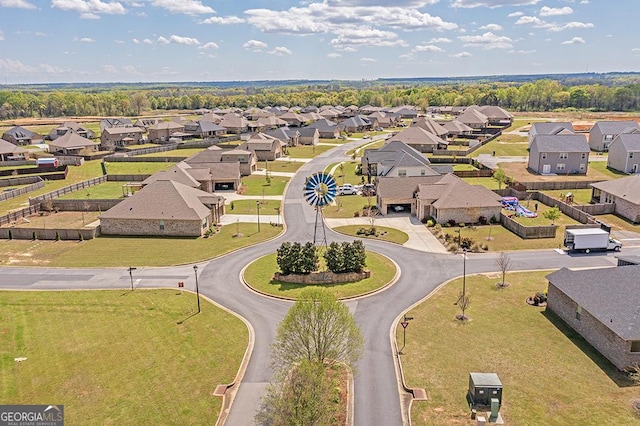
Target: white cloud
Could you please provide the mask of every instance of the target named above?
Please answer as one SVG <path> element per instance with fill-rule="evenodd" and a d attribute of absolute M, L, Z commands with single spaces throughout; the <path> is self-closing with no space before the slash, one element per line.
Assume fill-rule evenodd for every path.
<path fill-rule="evenodd" d="M 509 53 L 527 54 L 535 53 L 537 51 L 535 50 L 519 50 L 517 51 L 510 51 Z"/>
<path fill-rule="evenodd" d="M 89 14 L 93 15 L 102 14 L 110 14 L 117 15 L 125 14 L 127 11 L 121 3 L 115 1 L 107 3 L 100 0 L 52 0 L 51 7 L 67 11 L 74 11 L 83 14 Z"/>
<path fill-rule="evenodd" d="M 364 57 L 359 60 L 362 62 L 370 63 L 377 62 L 377 59 L 368 57 Z"/>
<path fill-rule="evenodd" d="M 482 7 L 495 8 L 505 6 L 516 6 L 533 5 L 537 4 L 541 0 L 456 0 L 452 2 L 451 6 L 457 8 L 471 8 Z"/>
<path fill-rule="evenodd" d="M 584 44 L 585 42 L 585 40 L 581 37 L 574 37 L 570 40 L 567 40 L 562 42 L 561 44 L 563 45 L 576 44 Z"/>
<path fill-rule="evenodd" d="M 339 53 L 338 53 L 333 52 L 326 55 L 329 59 L 330 58 L 334 59 L 342 57 L 343 56 Z"/>
<path fill-rule="evenodd" d="M 155 41 L 159 44 L 169 44 L 170 42 L 169 40 L 162 36 L 159 36 L 157 40 Z"/>
<path fill-rule="evenodd" d="M 186 37 L 175 35 L 171 35 L 169 39 L 170 42 L 172 43 L 184 45 L 200 45 L 200 43 L 196 38 Z"/>
<path fill-rule="evenodd" d="M 25 0 L 0 0 L 0 7 L 15 8 L 31 9 L 35 9 L 37 7 Z"/>
<path fill-rule="evenodd" d="M 570 7 L 553 8 L 545 6 L 543 6 L 540 10 L 539 15 L 542 16 L 551 16 L 568 15 L 573 13 L 573 9 Z"/>
<path fill-rule="evenodd" d="M 80 38 L 78 41 L 86 43 L 94 43 L 95 41 L 96 40 L 88 37 L 82 37 L 84 38 Z"/>
<path fill-rule="evenodd" d="M 557 32 L 562 31 L 568 29 L 580 29 L 593 28 L 595 24 L 589 23 L 585 23 L 573 21 L 562 25 L 551 24 L 548 26 L 548 30 L 551 31 Z"/>
<path fill-rule="evenodd" d="M 366 27 L 352 28 L 347 27 L 336 31 L 338 36 L 329 42 L 336 49 L 345 51 L 346 50 L 352 51 L 364 46 L 390 47 L 397 46 L 407 46 L 406 42 L 398 37 L 396 33 L 389 31 L 385 31 Z"/>
<path fill-rule="evenodd" d="M 509 17 L 519 17 L 524 15 L 524 13 L 519 11 L 518 12 L 514 12 L 507 15 Z"/>
<path fill-rule="evenodd" d="M 452 41 L 451 39 L 442 37 L 443 38 L 432 38 L 426 43 L 430 44 L 447 43 L 451 43 Z"/>
<path fill-rule="evenodd" d="M 207 43 L 199 47 L 201 49 L 218 49 L 219 47 L 219 45 L 217 43 L 213 42 L 207 42 Z"/>
<path fill-rule="evenodd" d="M 69 73 L 70 69 L 65 69 L 58 66 L 45 63 L 41 63 L 36 65 L 28 65 L 18 60 L 0 58 L 0 74 L 7 75 L 15 75 L 20 76 L 38 74 L 45 74 L 52 75 Z"/>
<path fill-rule="evenodd" d="M 127 66 L 123 66 L 122 69 L 126 74 L 135 75 L 142 75 L 142 74 L 135 66 L 129 65 L 125 65 Z"/>
<path fill-rule="evenodd" d="M 134 38 L 133 37 L 132 42 L 135 44 L 139 44 L 140 42 L 138 39 Z"/>
<path fill-rule="evenodd" d="M 533 24 L 534 26 L 543 24 L 543 21 L 538 18 L 539 17 L 531 16 L 522 16 L 514 23 L 517 25 L 524 25 Z"/>
<path fill-rule="evenodd" d="M 35 32 L 34 35 L 40 37 L 46 37 L 47 35 L 46 33 L 42 32 Z"/>
<path fill-rule="evenodd" d="M 634 52 L 640 52 L 640 48 L 632 48 L 631 51 Z"/>
<path fill-rule="evenodd" d="M 123 40 L 119 40 L 117 39 L 113 41 L 117 44 L 125 44 L 125 41 Z"/>
<path fill-rule="evenodd" d="M 85 13 L 81 13 L 80 16 L 81 19 L 90 20 L 96 20 L 101 19 L 99 15 L 92 13 L 87 12 Z"/>
<path fill-rule="evenodd" d="M 478 47 L 482 47 L 485 49 L 508 48 L 512 48 L 512 41 L 509 37 L 503 36 L 497 36 L 491 32 L 487 32 L 483 34 L 478 36 L 460 36 L 457 38 L 464 43 L 464 46 Z"/>
<path fill-rule="evenodd" d="M 433 45 L 419 45 L 412 49 L 416 52 L 443 52 L 444 50 L 437 46 Z"/>
<path fill-rule="evenodd" d="M 503 29 L 504 28 L 500 25 L 496 24 L 491 23 L 493 24 L 490 24 L 479 27 L 479 29 L 483 30 L 494 31 L 502 31 Z"/>
<path fill-rule="evenodd" d="M 455 58 L 462 58 L 471 57 L 472 55 L 471 53 L 464 51 L 458 53 L 450 55 L 450 57 Z"/>
<path fill-rule="evenodd" d="M 267 53 L 272 54 L 278 56 L 292 55 L 292 51 L 285 47 L 279 46 L 280 47 L 276 47 L 272 50 Z"/>
<path fill-rule="evenodd" d="M 214 9 L 208 6 L 202 4 L 201 0 L 151 0 L 151 5 L 165 9 L 172 13 L 177 13 L 189 15 L 208 14 L 212 14 L 216 13 Z"/>
<path fill-rule="evenodd" d="M 119 72 L 117 68 L 115 66 L 111 65 L 104 65 L 101 67 L 104 72 L 108 74 L 116 74 Z"/>
<path fill-rule="evenodd" d="M 242 47 L 248 50 L 255 52 L 260 52 L 268 47 L 269 46 L 265 43 L 261 41 L 255 40 L 250 40 L 246 42 L 245 42 Z"/>
<path fill-rule="evenodd" d="M 412 60 L 416 57 L 415 56 L 413 53 L 409 52 L 410 53 L 407 53 L 399 55 L 399 58 L 402 59 L 408 60 Z"/>
<path fill-rule="evenodd" d="M 149 44 L 147 45 L 153 44 L 153 41 L 150 39 L 146 38 L 142 41 L 145 44 Z"/>
<path fill-rule="evenodd" d="M 216 24 L 223 25 L 238 24 L 246 22 L 245 19 L 236 16 L 232 16 L 220 17 L 215 16 L 206 19 L 201 22 L 207 24 Z"/>

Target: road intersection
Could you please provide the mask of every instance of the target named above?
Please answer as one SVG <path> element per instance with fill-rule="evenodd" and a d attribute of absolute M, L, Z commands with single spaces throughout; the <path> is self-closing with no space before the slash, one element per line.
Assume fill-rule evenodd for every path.
<path fill-rule="evenodd" d="M 428 252 L 385 242 L 366 240 L 367 249 L 386 255 L 398 264 L 401 273 L 395 284 L 376 294 L 346 302 L 358 322 L 366 341 L 364 353 L 354 378 L 354 425 L 402 425 L 407 423 L 407 414 L 403 402 L 411 397 L 401 389 L 396 371 L 396 356 L 393 336 L 398 316 L 423 299 L 445 281 L 462 275 L 462 259 L 460 255 Z M 328 165 L 347 160 L 346 152 L 364 142 L 353 141 L 320 155 L 304 165 L 289 183 L 284 199 L 285 232 L 274 240 L 240 250 L 198 265 L 200 293 L 222 306 L 244 318 L 252 329 L 253 350 L 238 383 L 232 390 L 233 398 L 226 425 L 251 425 L 261 397 L 272 376 L 270 366 L 270 347 L 277 326 L 291 306 L 291 302 L 265 297 L 252 291 L 242 283 L 241 272 L 245 266 L 257 258 L 273 252 L 284 241 L 312 241 L 316 213 L 303 199 L 302 190 L 305 178 L 315 172 L 324 170 Z M 0 289 L 95 289 L 128 288 L 130 276 L 125 268 L 113 269 L 20 268 L 9 267 L 0 269 Z M 616 260 L 611 254 L 570 255 L 554 250 L 510 252 L 513 270 L 538 270 L 564 267 L 581 268 L 613 266 Z M 192 265 L 162 268 L 152 267 L 138 268 L 135 272 L 136 288 L 175 287 L 178 281 L 184 281 L 188 288 L 193 288 L 195 283 Z M 472 253 L 467 255 L 466 274 L 495 272 L 495 253 Z M 328 241 L 345 241 L 353 239 L 327 230 Z M 639 254 L 638 249 L 625 249 L 627 254 Z"/>

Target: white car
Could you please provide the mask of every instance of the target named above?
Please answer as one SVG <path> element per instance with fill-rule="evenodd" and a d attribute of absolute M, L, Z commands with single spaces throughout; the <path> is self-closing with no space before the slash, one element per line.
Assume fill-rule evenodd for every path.
<path fill-rule="evenodd" d="M 338 194 L 341 195 L 355 195 L 357 194 L 357 190 L 353 185 L 349 184 L 344 184 L 338 188 Z"/>

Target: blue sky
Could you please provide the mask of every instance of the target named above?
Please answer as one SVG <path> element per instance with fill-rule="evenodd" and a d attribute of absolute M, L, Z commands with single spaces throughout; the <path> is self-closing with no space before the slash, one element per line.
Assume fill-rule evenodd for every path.
<path fill-rule="evenodd" d="M 626 71 L 640 71 L 640 43 L 637 20 L 640 3 L 636 0 L 383 0 L 0 0 L 0 84 L 51 82 L 226 81 L 238 80 L 339 79 L 355 80 L 383 78 Z"/>

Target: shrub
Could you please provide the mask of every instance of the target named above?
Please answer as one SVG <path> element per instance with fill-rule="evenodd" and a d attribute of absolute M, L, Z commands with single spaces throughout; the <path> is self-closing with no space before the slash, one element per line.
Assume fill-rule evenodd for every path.
<path fill-rule="evenodd" d="M 426 223 L 427 227 L 434 227 L 435 225 L 435 221 L 432 219 L 428 219 Z"/>
<path fill-rule="evenodd" d="M 456 226 L 456 221 L 452 219 L 451 218 L 448 222 L 447 220 L 447 225 L 450 227 Z"/>
<path fill-rule="evenodd" d="M 435 232 L 436 231 L 440 231 L 442 227 L 443 226 L 439 223 L 436 223 L 434 227 Z"/>
<path fill-rule="evenodd" d="M 469 249 L 475 245 L 476 243 L 474 239 L 470 237 L 462 237 L 460 243 L 460 247 L 463 248 Z"/>
<path fill-rule="evenodd" d="M 491 219 L 490 220 L 491 223 L 494 224 L 498 223 L 498 221 L 495 215 L 492 215 Z"/>
<path fill-rule="evenodd" d="M 360 213 L 361 212 L 358 211 L 354 212 L 354 217 L 360 217 Z"/>
<path fill-rule="evenodd" d="M 60 240 L 60 236 L 58 231 L 56 231 L 55 237 L 55 241 L 59 241 Z"/>
<path fill-rule="evenodd" d="M 478 222 L 482 225 L 486 225 L 488 222 L 487 218 L 484 216 L 480 216 L 478 220 Z"/>

